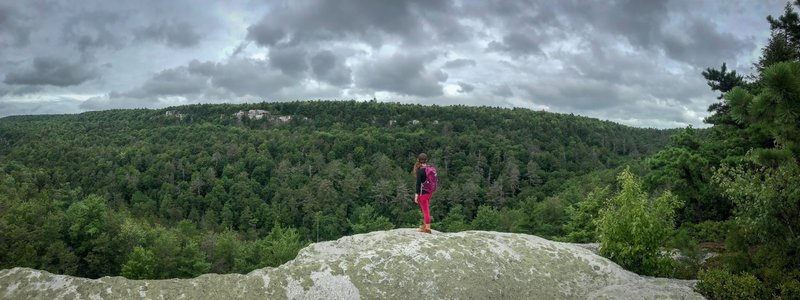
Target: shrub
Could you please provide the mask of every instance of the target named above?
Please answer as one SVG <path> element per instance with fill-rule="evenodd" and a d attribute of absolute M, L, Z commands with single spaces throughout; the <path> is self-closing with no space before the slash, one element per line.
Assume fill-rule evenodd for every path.
<path fill-rule="evenodd" d="M 793 279 L 785 281 L 779 285 L 780 294 L 778 298 L 781 299 L 800 299 L 800 282 L 796 279 Z"/>
<path fill-rule="evenodd" d="M 701 249 L 696 241 L 691 238 L 684 226 L 680 229 L 670 239 L 667 243 L 667 248 L 673 251 L 677 250 L 677 256 L 673 256 L 674 259 L 672 263 L 672 272 L 666 275 L 673 278 L 688 279 L 695 279 L 699 266 L 700 262 L 705 255 L 705 252 Z"/>
<path fill-rule="evenodd" d="M 697 285 L 697 290 L 710 299 L 729 299 L 733 300 L 740 299 L 762 299 L 769 298 L 762 283 L 754 275 L 744 273 L 737 275 L 733 274 L 726 270 L 720 269 L 711 269 L 698 272 L 698 279 L 700 280 Z"/>
<path fill-rule="evenodd" d="M 690 233 L 697 241 L 704 242 L 716 242 L 720 243 L 724 242 L 729 231 L 733 230 L 733 222 L 729 221 L 707 221 L 696 224 L 689 225 Z"/>
<path fill-rule="evenodd" d="M 651 202 L 646 192 L 644 192 L 638 179 L 631 174 L 630 170 L 626 168 L 618 177 L 621 188 L 620 192 L 608 201 L 607 206 L 601 210 L 598 221 L 598 230 L 601 247 L 600 254 L 619 264 L 626 269 L 645 275 L 665 275 L 671 272 L 672 264 L 670 259 L 662 254 L 661 248 L 672 232 L 674 225 L 675 209 L 681 206 L 681 202 L 668 191 Z"/>

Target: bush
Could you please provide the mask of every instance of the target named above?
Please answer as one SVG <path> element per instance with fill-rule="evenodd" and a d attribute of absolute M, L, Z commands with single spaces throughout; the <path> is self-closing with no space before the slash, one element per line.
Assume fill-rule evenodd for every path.
<path fill-rule="evenodd" d="M 666 244 L 667 248 L 677 252 L 677 257 L 673 255 L 672 270 L 671 274 L 665 274 L 672 278 L 689 279 L 695 279 L 698 271 L 700 262 L 705 255 L 705 252 L 701 249 L 696 241 L 690 237 L 690 235 L 684 226 L 680 230 L 676 231 Z"/>
<path fill-rule="evenodd" d="M 779 299 L 800 299 L 800 282 L 796 278 L 791 280 L 787 280 L 779 285 L 780 294 Z"/>
<path fill-rule="evenodd" d="M 768 296 L 762 283 L 754 275 L 744 273 L 736 275 L 722 269 L 711 269 L 698 272 L 698 279 L 700 280 L 697 285 L 697 290 L 702 294 L 710 299 L 729 299 L 733 300 L 738 299 L 766 299 Z"/>
<path fill-rule="evenodd" d="M 645 275 L 667 275 L 672 272 L 672 260 L 662 254 L 661 248 L 672 233 L 674 224 L 675 211 L 682 203 L 671 193 L 667 192 L 651 202 L 648 195 L 644 192 L 638 179 L 627 169 L 618 176 L 621 187 L 621 191 L 608 201 L 607 207 L 601 210 L 598 221 L 598 230 L 601 247 L 600 254 L 610 259 L 625 268 L 634 272 Z"/>
<path fill-rule="evenodd" d="M 729 231 L 730 231 L 734 228 L 732 221 L 707 221 L 696 224 L 689 224 L 688 226 L 691 236 L 700 242 L 713 242 L 722 243 L 724 242 Z"/>

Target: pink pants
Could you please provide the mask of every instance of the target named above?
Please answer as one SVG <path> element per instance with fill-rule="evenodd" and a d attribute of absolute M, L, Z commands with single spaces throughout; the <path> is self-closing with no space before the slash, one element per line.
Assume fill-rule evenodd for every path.
<path fill-rule="evenodd" d="M 420 206 L 423 214 L 424 224 L 430 224 L 429 203 L 430 197 L 431 199 L 431 194 L 423 194 L 419 195 L 418 200 Z"/>

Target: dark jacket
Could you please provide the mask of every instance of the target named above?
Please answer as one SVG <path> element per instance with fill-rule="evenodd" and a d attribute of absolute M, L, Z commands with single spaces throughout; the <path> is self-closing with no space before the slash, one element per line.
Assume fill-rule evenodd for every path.
<path fill-rule="evenodd" d="M 421 184 L 428 180 L 427 179 L 426 173 L 425 171 L 426 167 L 421 167 L 417 170 L 416 175 L 415 194 L 427 194 L 430 192 L 422 190 L 421 189 Z"/>

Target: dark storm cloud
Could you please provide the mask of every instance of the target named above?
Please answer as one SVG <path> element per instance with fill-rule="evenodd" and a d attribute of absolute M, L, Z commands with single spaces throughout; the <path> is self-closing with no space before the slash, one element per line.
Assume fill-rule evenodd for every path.
<path fill-rule="evenodd" d="M 0 83 L 0 101 L 3 101 L 3 96 L 7 95 L 12 96 L 23 96 L 37 93 L 43 90 L 42 86 L 32 85 L 14 85 L 10 86 Z"/>
<path fill-rule="evenodd" d="M 516 58 L 523 56 L 544 54 L 539 45 L 542 43 L 542 39 L 527 32 L 526 33 L 518 32 L 512 32 L 503 37 L 502 41 L 493 41 L 488 44 L 487 51 L 505 52 Z"/>
<path fill-rule="evenodd" d="M 200 95 L 221 97 L 238 96 L 270 97 L 282 89 L 296 84 L 292 77 L 287 76 L 274 69 L 265 61 L 249 59 L 234 58 L 222 63 L 193 61 L 186 65 L 162 71 L 150 78 L 140 87 L 122 93 L 111 93 L 106 97 L 95 98 L 92 109 L 120 101 L 152 103 L 163 97 L 173 96 L 196 97 Z"/>
<path fill-rule="evenodd" d="M 520 56 L 541 54 L 544 46 L 560 42 L 568 38 L 602 39 L 603 47 L 625 41 L 637 48 L 653 52 L 654 57 L 662 52 L 670 58 L 700 67 L 706 67 L 709 62 L 716 60 L 729 60 L 755 47 L 749 37 L 722 31 L 707 20 L 708 15 L 696 15 L 685 11 L 688 4 L 702 8 L 706 6 L 703 2 L 667 1 L 640 1 L 634 0 L 612 1 L 562 1 L 546 4 L 537 2 L 505 1 L 489 1 L 465 2 L 466 15 L 481 20 L 491 28 L 497 29 L 501 36 L 487 44 L 487 50 L 507 53 L 512 56 Z"/>
<path fill-rule="evenodd" d="M 708 21 L 704 15 L 694 15 L 683 11 L 688 3 L 703 8 L 703 2 L 689 3 L 681 1 L 645 1 L 627 0 L 610 3 L 612 4 L 595 1 L 587 2 L 565 2 L 565 13 L 571 20 L 583 20 L 587 22 L 575 22 L 576 29 L 582 27 L 586 34 L 599 33 L 622 37 L 633 46 L 654 52 L 654 56 L 662 51 L 670 58 L 700 67 L 705 67 L 717 60 L 728 60 L 755 47 L 749 37 L 721 31 Z M 613 43 L 613 40 L 605 39 L 604 43 Z"/>
<path fill-rule="evenodd" d="M 419 0 L 397 1 L 378 1 L 366 0 L 344 1 L 305 0 L 307 1 L 289 1 L 271 6 L 269 12 L 257 23 L 249 27 L 247 37 L 262 46 L 273 46 L 285 39 L 287 43 L 292 44 L 337 40 L 355 39 L 376 46 L 382 45 L 385 40 L 400 39 L 407 43 L 415 44 L 426 41 L 450 39 L 463 39 L 468 36 L 465 29 L 460 26 L 455 15 L 450 14 L 454 9 L 452 1 L 431 1 Z"/>
<path fill-rule="evenodd" d="M 202 74 L 193 73 L 189 72 L 187 67 L 181 67 L 174 69 L 168 69 L 160 72 L 145 82 L 140 90 L 142 96 L 167 95 L 180 95 L 200 93 L 206 89 L 208 85 L 208 77 Z"/>
<path fill-rule="evenodd" d="M 192 25 L 184 21 L 179 22 L 171 21 L 162 21 L 150 25 L 137 31 L 136 34 L 137 38 L 141 40 L 149 40 L 161 42 L 171 47 L 180 48 L 185 48 L 194 46 L 198 44 L 201 38 L 201 36 Z"/>
<path fill-rule="evenodd" d="M 10 46 L 19 47 L 28 45 L 30 40 L 30 34 L 32 30 L 32 24 L 30 24 L 29 17 L 25 15 L 20 11 L 6 4 L 0 3 L 0 51 L 3 47 Z"/>
<path fill-rule="evenodd" d="M 427 69 L 426 64 L 435 58 L 433 55 L 405 55 L 399 54 L 393 56 L 369 62 L 365 62 L 361 67 L 356 74 L 356 83 L 359 87 L 372 89 L 379 91 L 389 91 L 404 95 L 426 97 L 439 96 L 443 94 L 441 83 L 447 80 L 447 74 L 437 69 Z"/>
<path fill-rule="evenodd" d="M 124 46 L 126 42 L 118 32 L 120 23 L 124 17 L 121 13 L 106 11 L 90 11 L 76 14 L 66 20 L 63 28 L 62 39 L 65 44 L 73 44 L 82 52 L 108 47 L 118 49 Z"/>
<path fill-rule="evenodd" d="M 9 90 L 10 95 L 20 96 L 37 93 L 43 90 L 41 86 L 36 86 L 28 85 L 26 86 L 22 86 L 18 88 Z"/>
<path fill-rule="evenodd" d="M 731 33 L 721 33 L 713 24 L 706 20 L 694 20 L 685 32 L 673 32 L 666 34 L 663 40 L 663 46 L 664 50 L 668 56 L 674 59 L 690 63 L 697 66 L 709 66 L 718 64 L 721 58 L 733 58 L 743 49 L 751 49 L 756 47 L 751 41 L 745 41 L 739 39 Z"/>
<path fill-rule="evenodd" d="M 258 44 L 264 46 L 273 46 L 286 37 L 286 32 L 282 29 L 264 20 L 263 19 L 260 23 L 253 25 L 248 28 L 247 38 L 254 41 Z"/>
<path fill-rule="evenodd" d="M 451 60 L 446 62 L 443 66 L 443 68 L 452 69 L 462 68 L 467 67 L 473 67 L 477 66 L 475 60 L 471 59 L 454 59 L 456 60 Z"/>
<path fill-rule="evenodd" d="M 307 71 L 308 70 L 307 53 L 304 49 L 297 47 L 272 47 L 269 52 L 269 61 L 272 66 L 280 70 L 285 74 L 292 76 L 298 76 Z"/>
<path fill-rule="evenodd" d="M 520 87 L 528 92 L 531 97 L 537 103 L 567 110 L 592 110 L 606 107 L 611 108 L 625 102 L 617 86 L 610 86 L 605 82 L 595 80 L 591 80 L 560 78 L 545 78 L 535 84 L 527 85 L 521 85 Z M 636 101 L 641 99 L 630 99 L 630 101 Z"/>
<path fill-rule="evenodd" d="M 77 109 L 73 104 L 55 105 L 65 97 L 91 98 L 79 109 L 150 107 L 217 101 L 248 101 L 254 99 L 354 98 L 381 97 L 399 101 L 502 106 L 516 105 L 621 120 L 640 125 L 677 126 L 682 122 L 699 125 L 708 103 L 716 100 L 699 74 L 700 70 L 726 62 L 738 69 L 747 70 L 767 32 L 766 14 L 781 15 L 784 2 L 739 0 L 731 2 L 675 0 L 661 1 L 614 0 L 564 1 L 451 0 L 439 1 L 415 0 L 379 1 L 276 0 L 272 1 L 146 0 L 130 2 L 92 0 L 80 1 L 50 0 L 0 1 L 0 77 L 0 101 L 13 102 L 15 112 L 46 111 L 26 103 L 48 101 L 56 107 Z M 408 100 L 411 95 L 425 100 Z"/>
<path fill-rule="evenodd" d="M 337 58 L 335 54 L 328 50 L 323 50 L 310 59 L 312 70 L 316 79 L 329 83 L 336 86 L 344 86 L 348 85 L 352 82 L 351 69 L 344 64 L 344 62 L 341 58 Z"/>
<path fill-rule="evenodd" d="M 297 83 L 294 79 L 272 69 L 266 62 L 257 60 L 247 59 L 237 59 L 222 63 L 216 63 L 211 79 L 212 84 L 216 87 L 225 89 L 239 96 L 250 95 L 264 97 L 269 97 L 281 89 L 287 87 L 291 86 Z"/>
<path fill-rule="evenodd" d="M 585 19 L 594 27 L 605 32 L 615 32 L 626 38 L 631 44 L 649 48 L 658 44 L 662 29 L 668 20 L 669 1 L 656 0 L 652 1 L 623 0 L 610 3 L 606 3 L 598 1 L 582 2 L 573 2 L 578 18 L 571 18 L 575 20 Z"/>
<path fill-rule="evenodd" d="M 458 82 L 459 88 L 459 92 L 466 93 L 468 93 L 474 91 L 475 88 L 474 85 L 462 82 Z"/>
<path fill-rule="evenodd" d="M 6 74 L 3 82 L 7 84 L 22 85 L 50 85 L 63 87 L 81 84 L 86 81 L 97 77 L 98 73 L 81 62 L 68 62 L 66 59 L 58 57 L 38 57 L 33 59 L 32 66 L 12 71 Z"/>

